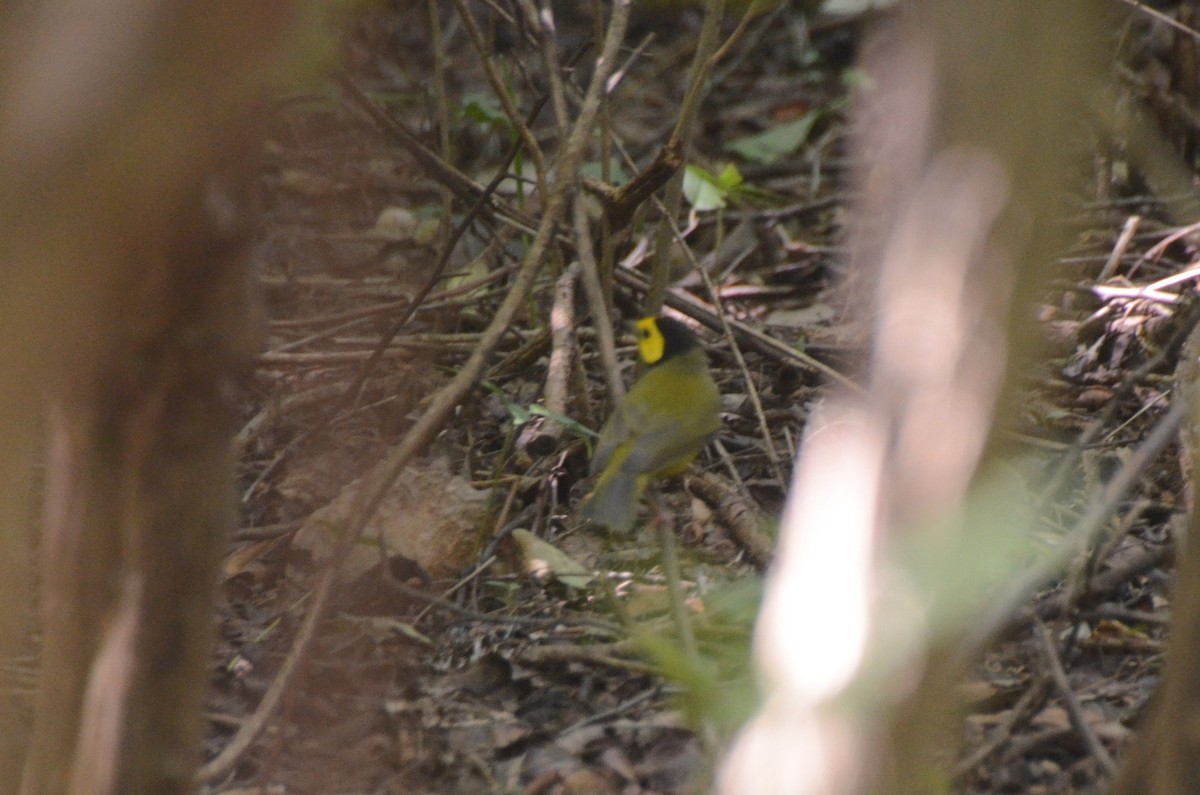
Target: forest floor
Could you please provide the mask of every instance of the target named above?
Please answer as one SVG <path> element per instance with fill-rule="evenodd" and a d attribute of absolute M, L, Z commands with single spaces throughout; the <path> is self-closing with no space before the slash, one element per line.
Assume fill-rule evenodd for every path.
<path fill-rule="evenodd" d="M 553 428 L 544 405 L 552 337 L 548 321 L 562 267 L 547 268 L 479 386 L 392 489 L 341 570 L 335 594 L 312 644 L 295 649 L 345 517 L 404 432 L 475 348 L 529 241 L 485 213 L 475 217 L 445 263 L 438 263 L 445 225 L 464 221 L 461 204 L 447 217 L 445 184 L 385 120 L 403 124 L 434 150 L 437 94 L 429 16 L 422 3 L 358 13 L 347 34 L 344 81 L 280 103 L 272 123 L 262 176 L 265 224 L 255 252 L 268 332 L 239 444 L 243 523 L 225 564 L 219 647 L 209 700 L 208 751 L 214 757 L 240 728 L 265 718 L 261 734 L 207 789 L 211 792 L 372 793 L 685 793 L 711 775 L 713 736 L 724 737 L 754 707 L 748 640 L 770 542 L 756 526 L 731 529 L 730 501 L 777 517 L 805 420 L 828 380 L 819 367 L 849 376 L 865 356 L 866 328 L 839 309 L 844 219 L 849 193 L 845 130 L 861 19 L 804 21 L 789 5 L 753 23 L 717 70 L 700 116 L 694 160 L 729 206 L 700 213 L 685 233 L 713 285 L 697 277 L 677 246 L 671 307 L 704 322 L 712 304 L 783 347 L 740 334 L 744 367 L 718 332 L 704 331 L 704 343 L 724 397 L 724 427 L 688 477 L 666 484 L 659 497 L 677 530 L 685 582 L 705 664 L 696 667 L 678 650 L 658 544 L 650 524 L 624 539 L 582 526 L 574 512 L 587 485 L 587 428 L 608 410 L 589 323 L 573 324 L 580 343 L 564 432 Z M 1184 512 L 1181 468 L 1174 450 L 1148 467 L 1109 522 L 1103 543 L 1031 605 L 1057 634 L 1017 617 L 962 684 L 968 707 L 952 787 L 958 793 L 1091 792 L 1108 778 L 1068 711 L 1078 709 L 1108 752 L 1118 756 L 1156 682 L 1169 607 L 1173 539 Z M 1098 491 L 1127 461 L 1165 409 L 1184 319 L 1175 277 L 1197 260 L 1168 196 L 1154 196 L 1116 145 L 1097 130 L 1097 157 L 1064 221 L 1077 233 L 1039 310 L 1048 348 L 1042 367 L 1029 375 L 1017 444 L 1027 447 L 1028 489 L 1051 502 L 1042 531 L 1050 539 L 1071 532 Z M 636 18 L 611 130 L 633 163 L 649 161 L 670 134 L 701 17 L 689 9 Z M 467 31 L 447 10 L 442 35 L 454 167 L 483 185 L 505 164 L 515 131 L 493 98 Z M 1134 20 L 1111 57 L 1132 97 L 1172 70 L 1171 47 L 1154 49 L 1144 20 Z M 482 25 L 524 113 L 541 83 L 537 55 L 506 22 Z M 632 270 L 616 297 L 626 319 L 636 318 L 648 235 L 637 221 L 616 252 Z M 539 197 L 511 178 L 496 188 L 497 197 L 536 217 Z M 590 19 L 558 19 L 563 57 L 589 41 Z M 1090 441 L 1051 494 L 1038 491 L 1086 432 Z M 276 713 L 261 710 L 272 681 L 296 663 Z M 555 138 L 548 106 L 532 125 L 542 142 Z M 614 182 L 634 171 L 618 154 L 610 167 Z M 626 333 L 618 353 L 632 369 L 634 350 Z M 1194 129 L 1177 140 L 1183 152 L 1195 148 Z"/>

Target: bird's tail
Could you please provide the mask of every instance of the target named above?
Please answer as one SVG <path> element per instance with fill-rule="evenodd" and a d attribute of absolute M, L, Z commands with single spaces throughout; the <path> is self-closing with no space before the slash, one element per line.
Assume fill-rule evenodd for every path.
<path fill-rule="evenodd" d="M 640 499 L 647 485 L 648 480 L 647 476 L 631 477 L 618 472 L 614 477 L 601 480 L 582 508 L 582 515 L 589 520 L 605 525 L 617 532 L 627 533 L 633 526 L 636 519 Z"/>

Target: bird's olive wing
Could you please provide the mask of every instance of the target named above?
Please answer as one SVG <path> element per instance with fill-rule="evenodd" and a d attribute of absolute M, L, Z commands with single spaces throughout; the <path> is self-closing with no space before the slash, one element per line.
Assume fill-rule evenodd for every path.
<path fill-rule="evenodd" d="M 593 474 L 601 472 L 611 459 L 617 448 L 628 439 L 630 432 L 630 426 L 626 418 L 626 414 L 623 405 L 612 413 L 601 429 L 593 454 L 589 471 Z"/>
<path fill-rule="evenodd" d="M 622 465 L 625 471 L 638 474 L 655 473 L 679 464 L 684 464 L 697 454 L 712 431 L 710 429 L 682 428 L 674 422 L 667 426 L 638 434 L 628 455 Z"/>

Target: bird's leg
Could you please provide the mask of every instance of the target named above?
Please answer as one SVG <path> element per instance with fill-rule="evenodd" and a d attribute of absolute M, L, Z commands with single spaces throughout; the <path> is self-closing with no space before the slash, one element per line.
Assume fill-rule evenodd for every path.
<path fill-rule="evenodd" d="M 653 527 L 666 526 L 674 532 L 676 518 L 669 505 L 661 496 L 657 488 L 651 486 L 648 490 L 651 521 Z"/>
<path fill-rule="evenodd" d="M 661 506 L 657 489 L 650 487 L 649 494 L 652 510 L 652 523 L 656 528 L 662 550 L 663 565 L 673 616 L 684 652 L 690 662 L 694 663 L 698 661 L 698 649 L 692 624 L 684 596 L 678 555 L 675 543 L 673 516 Z"/>

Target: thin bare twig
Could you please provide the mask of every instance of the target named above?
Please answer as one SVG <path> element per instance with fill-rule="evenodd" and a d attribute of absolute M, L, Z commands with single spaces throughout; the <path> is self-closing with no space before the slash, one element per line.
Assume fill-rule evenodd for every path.
<path fill-rule="evenodd" d="M 856 395 L 864 394 L 863 388 L 851 379 L 830 366 L 787 344 L 734 319 L 727 320 L 742 344 L 752 346 L 761 353 L 782 364 L 817 373 L 846 388 Z M 716 312 L 712 306 L 686 293 L 668 292 L 665 297 L 665 304 L 717 332 L 724 331 Z M 625 268 L 617 268 L 617 280 L 626 286 L 643 294 L 648 293 L 650 286 L 641 276 Z"/>
<path fill-rule="evenodd" d="M 584 289 L 597 335 L 602 367 L 608 387 L 609 405 L 616 406 L 626 393 L 621 376 L 615 349 L 615 336 L 611 319 L 607 310 L 604 290 L 600 280 L 599 270 L 593 248 L 588 219 L 583 197 L 576 195 L 573 216 L 575 231 L 576 252 L 581 265 Z"/>
<path fill-rule="evenodd" d="M 567 416 L 570 390 L 568 386 L 572 363 L 577 354 L 575 331 L 575 285 L 579 272 L 578 264 L 569 267 L 556 281 L 550 317 L 551 350 L 546 374 L 544 394 L 546 408 L 554 415 Z M 552 449 L 561 437 L 564 429 L 560 422 L 546 418 L 538 418 L 537 422 L 526 425 L 519 436 L 518 445 L 531 451 L 543 448 Z"/>
<path fill-rule="evenodd" d="M 455 228 L 446 243 L 439 260 L 406 309 L 387 331 L 380 336 L 373 353 L 360 368 L 331 413 L 335 413 L 348 403 L 357 399 L 358 393 L 390 343 L 411 319 L 423 302 L 442 279 L 454 249 L 471 224 L 486 205 L 507 173 L 509 167 L 521 149 L 519 142 L 514 142 L 501 165 L 487 186 L 474 196 L 464 217 Z M 393 132 L 403 127 L 388 112 L 366 94 L 358 85 L 348 78 L 341 78 L 341 85 L 377 123 L 382 120 L 384 129 Z M 541 99 L 535 103 L 531 118 L 539 112 L 545 100 Z"/>
<path fill-rule="evenodd" d="M 1162 12 L 1147 6 L 1137 0 L 1121 0 L 1119 1 L 1136 10 L 1191 37 L 1200 41 L 1200 32 L 1188 27 L 1172 17 Z"/>
<path fill-rule="evenodd" d="M 651 675 L 661 673 L 656 666 L 633 659 L 617 656 L 622 653 L 631 653 L 636 650 L 635 644 L 618 642 L 610 644 L 592 644 L 585 646 L 578 644 L 560 644 L 541 646 L 527 646 L 520 652 L 520 658 L 523 662 L 532 664 L 545 663 L 581 662 L 591 665 L 601 665 L 641 674 Z"/>
<path fill-rule="evenodd" d="M 1072 725 L 1090 754 L 1097 762 L 1108 777 L 1113 777 L 1117 770 L 1115 762 L 1089 725 L 1078 698 L 1074 692 L 1060 660 L 1055 641 L 1046 625 L 1036 618 L 1035 625 L 1039 643 L 1039 650 L 1057 691 L 1062 700 Z"/>
<path fill-rule="evenodd" d="M 568 389 L 567 384 L 570 362 L 575 354 L 575 318 L 574 309 L 575 283 L 579 268 L 569 267 L 557 281 L 551 316 L 551 353 L 548 368 L 545 393 L 548 410 L 565 416 L 568 412 Z"/>
<path fill-rule="evenodd" d="M 786 476 L 767 421 L 761 399 L 740 348 L 733 334 L 726 316 L 722 309 L 719 295 L 708 271 L 697 262 L 691 249 L 680 237 L 679 242 L 691 264 L 694 272 L 698 273 L 703 281 L 721 327 L 721 331 L 740 370 L 748 396 L 754 409 L 768 462 L 781 490 L 786 490 L 790 479 Z M 667 222 L 679 234 L 672 217 L 666 217 Z"/>
<path fill-rule="evenodd" d="M 691 664 L 697 664 L 699 660 L 698 648 L 694 630 L 683 590 L 681 568 L 675 538 L 675 529 L 669 521 L 664 521 L 660 515 L 661 511 L 656 506 L 654 521 L 662 553 L 662 562 L 674 624 L 680 636 L 680 644 L 685 656 Z"/>
<path fill-rule="evenodd" d="M 705 472 L 689 479 L 689 486 L 704 502 L 712 506 L 723 527 L 727 528 L 731 537 L 741 545 L 757 568 L 764 571 L 770 563 L 774 554 L 775 542 L 764 530 L 765 522 L 763 513 L 751 502 L 714 474 Z"/>
<path fill-rule="evenodd" d="M 971 754 L 957 763 L 953 768 L 952 775 L 955 780 L 965 777 L 997 752 L 1003 745 L 1011 740 L 1014 729 L 1029 719 L 1045 700 L 1048 689 L 1048 680 L 1044 675 L 1036 678 L 1012 707 L 1006 710 L 998 726 L 996 726 L 988 740 L 973 750 Z"/>
<path fill-rule="evenodd" d="M 556 125 L 559 135 L 564 135 L 568 129 L 569 121 L 565 92 L 561 73 L 562 65 L 560 61 L 556 32 L 554 28 L 552 10 L 546 5 L 541 11 L 534 5 L 533 0 L 518 0 L 518 4 L 541 50 Z"/>
<path fill-rule="evenodd" d="M 980 616 L 956 651 L 962 660 L 973 659 L 976 652 L 995 634 L 1019 619 L 1018 606 L 1026 603 L 1037 588 L 1061 571 L 1066 562 L 1081 554 L 1094 540 L 1098 532 L 1102 529 L 1120 501 L 1146 469 L 1175 437 L 1176 433 L 1188 414 L 1187 401 L 1177 400 L 1114 476 L 1088 504 L 1088 509 L 1053 550 L 1009 585 L 1004 593 L 993 599 L 985 613 Z"/>
<path fill-rule="evenodd" d="M 1137 215 L 1131 215 L 1126 220 L 1121 232 L 1118 237 L 1107 261 L 1096 279 L 1096 283 L 1102 283 L 1111 277 L 1119 266 L 1140 225 L 1141 217 Z"/>
<path fill-rule="evenodd" d="M 440 3 L 436 0 L 426 0 L 430 21 L 430 36 L 433 55 L 433 96 L 438 129 L 438 146 L 442 159 L 448 162 L 451 158 L 451 124 L 449 98 L 446 83 L 446 75 L 448 62 L 440 15 Z M 441 197 L 442 213 L 439 226 L 439 237 L 444 250 L 451 249 L 454 245 L 450 233 L 453 205 L 453 192 L 445 186 L 438 186 Z"/>
<path fill-rule="evenodd" d="M 671 138 L 679 142 L 685 155 L 693 127 L 700 110 L 710 66 L 710 57 L 716 48 L 725 6 L 724 0 L 706 0 L 704 18 L 688 76 L 688 87 Z M 663 304 L 667 289 L 670 253 L 675 240 L 671 228 L 665 224 L 660 226 L 655 242 L 655 261 L 650 280 L 650 290 L 646 298 L 646 314 L 656 314 Z M 682 174 L 677 174 L 668 184 L 663 203 L 666 208 L 666 218 L 675 218 L 682 202 Z"/>
<path fill-rule="evenodd" d="M 516 106 L 471 11 L 467 8 L 464 0 L 452 0 L 462 22 L 478 54 L 494 95 L 500 103 L 506 115 L 524 144 L 526 151 L 534 164 L 538 194 L 546 197 L 548 189 L 548 175 L 545 157 L 535 137 Z"/>
<path fill-rule="evenodd" d="M 1125 379 L 1102 410 L 1072 443 L 1066 455 L 1059 461 L 1055 470 L 1037 497 L 1037 505 L 1039 512 L 1057 492 L 1076 469 L 1077 463 L 1084 449 L 1096 441 L 1109 425 L 1118 408 L 1146 378 L 1177 352 L 1179 348 L 1200 320 L 1200 305 L 1189 309 L 1171 338 L 1156 355 L 1139 367 Z"/>
<path fill-rule="evenodd" d="M 743 38 L 749 27 L 750 23 L 767 12 L 768 0 L 752 0 L 734 30 L 710 57 L 706 65 L 707 71 L 712 71 Z M 773 13 L 780 13 L 785 7 L 784 3 L 774 3 Z"/>
<path fill-rule="evenodd" d="M 210 782 L 226 774 L 266 727 L 266 722 L 273 717 L 313 637 L 320 618 L 333 588 L 336 577 L 336 567 L 330 566 L 318 583 L 312 599 L 313 605 L 301 625 L 290 649 L 274 679 L 253 713 L 246 720 L 221 752 L 197 771 L 195 778 L 198 783 Z"/>

